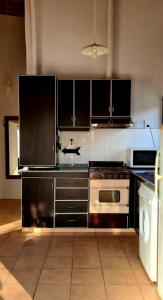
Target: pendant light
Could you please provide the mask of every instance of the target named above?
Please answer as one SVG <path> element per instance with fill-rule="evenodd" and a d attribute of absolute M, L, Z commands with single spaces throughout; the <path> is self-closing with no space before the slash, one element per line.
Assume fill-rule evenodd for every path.
<path fill-rule="evenodd" d="M 95 58 L 99 56 L 104 55 L 108 53 L 108 49 L 105 45 L 101 45 L 94 42 L 94 43 L 88 45 L 82 48 L 81 52 L 83 55 L 92 56 L 90 57 Z M 94 40 L 96 37 L 96 0 L 93 0 L 93 26 Z"/>

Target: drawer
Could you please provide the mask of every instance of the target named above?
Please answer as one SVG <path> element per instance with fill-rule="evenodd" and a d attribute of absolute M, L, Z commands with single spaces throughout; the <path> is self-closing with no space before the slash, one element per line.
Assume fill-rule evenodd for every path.
<path fill-rule="evenodd" d="M 64 213 L 68 212 L 66 213 L 76 212 L 78 213 L 83 212 L 87 213 L 88 209 L 88 201 L 56 201 L 55 204 L 55 212 L 58 213 Z"/>
<path fill-rule="evenodd" d="M 84 187 L 88 188 L 88 179 L 81 179 L 71 178 L 73 179 L 69 178 L 57 178 L 56 181 L 56 187 Z"/>
<path fill-rule="evenodd" d="M 87 214 L 56 214 L 55 217 L 55 226 L 58 227 L 87 227 Z"/>
<path fill-rule="evenodd" d="M 56 200 L 87 200 L 88 198 L 88 189 L 56 189 Z"/>

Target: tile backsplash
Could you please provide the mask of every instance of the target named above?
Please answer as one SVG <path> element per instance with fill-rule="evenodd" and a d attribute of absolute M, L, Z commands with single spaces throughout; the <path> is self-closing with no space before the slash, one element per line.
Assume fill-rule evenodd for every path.
<path fill-rule="evenodd" d="M 80 156 L 73 154 L 64 154 L 60 150 L 60 163 L 86 163 L 90 160 L 123 160 L 125 163 L 127 160 L 127 148 L 149 148 L 153 147 L 152 137 L 149 128 L 145 129 L 92 129 L 88 132 L 66 131 L 60 131 L 60 138 L 62 150 L 66 146 L 71 138 L 74 139 L 75 144 L 81 147 L 80 151 Z M 152 129 L 152 133 L 153 135 L 156 148 L 160 147 L 159 146 L 159 129 Z"/>

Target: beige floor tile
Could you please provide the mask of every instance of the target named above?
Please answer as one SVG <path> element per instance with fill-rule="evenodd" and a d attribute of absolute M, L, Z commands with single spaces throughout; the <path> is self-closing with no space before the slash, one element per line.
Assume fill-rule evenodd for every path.
<path fill-rule="evenodd" d="M 146 285 L 144 284 L 150 285 L 151 283 L 151 281 L 148 276 L 143 267 L 141 268 L 133 269 L 133 272 L 135 276 L 137 284 L 142 285 Z"/>
<path fill-rule="evenodd" d="M 15 266 L 14 265 L 14 270 L 25 270 L 36 269 L 40 269 L 44 266 L 43 265 L 45 258 L 44 256 L 20 256 L 17 260 Z"/>
<path fill-rule="evenodd" d="M 46 257 L 46 258 L 44 266 L 44 269 L 68 269 L 66 268 L 71 269 L 72 267 L 72 257 L 70 256 L 62 256 L 56 257 L 58 256 L 51 257 L 53 256 L 50 256 Z"/>
<path fill-rule="evenodd" d="M 96 237 L 96 234 L 94 230 L 92 230 L 88 232 L 89 231 L 78 231 L 76 230 L 74 234 L 74 237 L 82 237 L 80 236 L 85 237 Z"/>
<path fill-rule="evenodd" d="M 104 279 L 105 283 L 112 284 L 136 284 L 136 281 L 134 276 L 131 270 L 129 269 L 105 269 L 103 270 L 104 274 Z"/>
<path fill-rule="evenodd" d="M 98 284 L 96 285 L 72 285 L 71 288 L 71 295 L 70 300 L 106 300 L 105 290 L 104 285 L 100 285 Z"/>
<path fill-rule="evenodd" d="M 125 253 L 122 247 L 120 246 L 111 245 L 109 246 L 103 246 L 99 247 L 100 256 L 125 256 Z"/>
<path fill-rule="evenodd" d="M 13 285 L 6 284 L 3 289 L 1 293 L 2 299 L 3 300 L 32 300 L 33 298 L 34 293 L 35 289 L 35 285 L 31 286 L 26 285 L 25 287 L 17 282 Z"/>
<path fill-rule="evenodd" d="M 48 237 L 42 236 L 44 237 L 33 237 L 25 240 L 25 246 L 30 246 L 39 247 L 43 245 L 44 245 L 45 248 L 48 247 L 51 241 L 51 239 L 52 238 Z"/>
<path fill-rule="evenodd" d="M 130 269 L 130 266 L 128 261 L 126 257 L 124 256 L 109 256 L 111 257 L 102 256 L 101 259 L 102 267 L 105 269 L 111 269 L 115 268 L 120 269 Z"/>
<path fill-rule="evenodd" d="M 64 245 L 56 246 L 58 245 L 53 245 L 49 247 L 47 254 L 47 256 L 72 256 L 73 247 L 72 246 Z"/>
<path fill-rule="evenodd" d="M 79 246 L 74 246 L 74 248 L 73 255 L 76 256 L 91 256 L 89 255 L 96 257 L 94 256 L 99 256 L 99 254 L 98 247 L 96 246 L 89 246 L 85 245 L 81 245 Z"/>
<path fill-rule="evenodd" d="M 41 285 L 37 287 L 35 295 L 34 300 L 47 300 L 45 299 L 52 300 L 69 300 L 70 294 L 70 285 Z"/>
<path fill-rule="evenodd" d="M 53 236 L 51 240 L 51 245 L 55 245 L 60 246 L 61 244 L 61 246 L 63 245 L 72 246 L 74 241 L 74 237 L 70 235 L 70 237 L 68 234 L 68 237 L 65 233 L 65 235 L 57 236 Z"/>
<path fill-rule="evenodd" d="M 21 254 L 21 256 L 44 256 L 46 254 L 47 250 L 47 246 L 42 244 L 42 246 L 25 246 L 22 251 Z"/>
<path fill-rule="evenodd" d="M 148 286 L 150 285 L 140 285 L 139 287 L 142 294 L 144 298 L 142 299 L 147 300 L 161 300 L 157 292 L 157 286 L 153 284 L 154 285 Z"/>
<path fill-rule="evenodd" d="M 0 256 L 9 256 L 7 257 L 15 256 L 19 256 L 22 251 L 23 248 L 22 247 L 10 246 L 5 246 L 5 245 L 1 247 L 0 250 Z"/>
<path fill-rule="evenodd" d="M 137 256 L 128 256 L 127 258 L 132 269 L 142 268 L 142 264 L 140 258 Z"/>
<path fill-rule="evenodd" d="M 71 270 L 67 269 L 53 269 L 55 270 L 49 269 L 43 269 L 41 273 L 40 279 L 38 284 L 40 285 L 53 284 L 70 284 L 71 278 Z"/>
<path fill-rule="evenodd" d="M 6 284 L 10 285 L 14 285 L 18 283 L 18 282 L 23 286 L 29 285 L 30 286 L 36 285 L 38 281 L 40 274 L 40 270 L 32 269 L 34 270 L 13 271 L 10 274 L 6 282 Z"/>
<path fill-rule="evenodd" d="M 73 259 L 73 268 L 101 268 L 100 260 L 98 256 L 95 257 L 91 256 L 74 256 Z"/>
<path fill-rule="evenodd" d="M 1 287 L 7 280 L 7 278 L 8 278 L 10 273 L 9 272 L 7 269 L 0 269 L 0 289 Z"/>
<path fill-rule="evenodd" d="M 107 299 L 110 300 L 144 300 L 143 297 L 142 297 L 138 287 L 136 286 L 138 285 L 106 285 Z M 152 299 L 147 299 L 150 300 Z"/>
<path fill-rule="evenodd" d="M 4 269 L 11 270 L 15 263 L 18 258 L 16 257 L 8 257 L 2 256 L 4 257 L 0 257 L 0 269 Z"/>
<path fill-rule="evenodd" d="M 85 236 L 78 236 L 80 237 L 75 237 L 74 242 L 74 244 L 75 246 L 86 245 L 90 246 L 94 245 L 92 246 L 97 246 L 97 240 L 95 236 L 87 236 L 89 237 Z"/>
<path fill-rule="evenodd" d="M 72 274 L 72 284 L 103 284 L 103 278 L 101 269 L 73 269 Z"/>
<path fill-rule="evenodd" d="M 98 237 L 97 236 L 98 244 L 102 246 L 102 245 L 106 246 L 104 245 L 108 246 L 112 245 L 117 246 L 121 246 L 121 243 L 119 238 L 113 236 L 109 236 L 107 237 Z"/>
<path fill-rule="evenodd" d="M 138 256 L 139 254 L 139 247 L 137 243 L 130 243 L 132 244 L 128 243 L 124 243 L 123 246 L 123 248 L 127 256 Z"/>

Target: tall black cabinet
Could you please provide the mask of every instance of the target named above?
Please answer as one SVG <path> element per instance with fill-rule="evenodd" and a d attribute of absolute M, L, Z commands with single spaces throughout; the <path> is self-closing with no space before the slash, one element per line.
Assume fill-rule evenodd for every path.
<path fill-rule="evenodd" d="M 56 156 L 56 80 L 55 76 L 33 75 L 19 76 L 19 102 L 20 124 L 20 165 L 25 166 L 55 166 L 57 161 Z"/>

